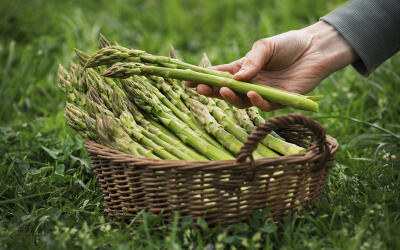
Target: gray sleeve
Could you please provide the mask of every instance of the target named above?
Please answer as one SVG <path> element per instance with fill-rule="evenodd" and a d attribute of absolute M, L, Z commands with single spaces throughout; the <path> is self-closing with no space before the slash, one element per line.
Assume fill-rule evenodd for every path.
<path fill-rule="evenodd" d="M 335 27 L 352 47 L 361 59 L 352 64 L 356 70 L 362 74 L 367 76 L 376 68 L 387 59 L 394 55 L 400 48 L 400 0 L 351 0 L 323 17 L 321 19 Z"/>

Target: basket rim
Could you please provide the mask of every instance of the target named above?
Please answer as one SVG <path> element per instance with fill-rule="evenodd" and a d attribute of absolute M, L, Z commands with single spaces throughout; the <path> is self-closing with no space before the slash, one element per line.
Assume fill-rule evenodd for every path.
<path fill-rule="evenodd" d="M 248 168 L 250 161 L 239 162 L 235 159 L 228 160 L 208 161 L 193 161 L 181 160 L 157 159 L 131 155 L 98 143 L 92 140 L 88 139 L 84 142 L 85 147 L 89 153 L 97 156 L 98 158 L 113 162 L 117 164 L 124 164 L 133 166 L 144 165 L 151 169 L 160 169 L 179 168 L 179 170 L 190 170 L 207 168 L 207 170 L 230 168 Z M 284 156 L 255 159 L 253 163 L 257 166 L 262 165 L 270 165 L 291 164 L 311 162 L 317 161 L 323 159 L 324 155 L 319 151 L 317 145 L 309 146 L 306 152 Z M 326 134 L 326 141 L 331 155 L 333 156 L 338 149 L 339 145 L 336 139 Z"/>

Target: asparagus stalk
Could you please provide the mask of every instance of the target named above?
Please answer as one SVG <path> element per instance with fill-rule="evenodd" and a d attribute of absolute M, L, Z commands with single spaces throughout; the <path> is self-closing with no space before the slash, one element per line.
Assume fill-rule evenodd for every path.
<path fill-rule="evenodd" d="M 259 114 L 258 108 L 254 107 L 249 107 L 251 108 L 246 109 L 248 115 L 253 123 L 257 126 L 258 126 L 265 122 L 264 118 Z"/>
<path fill-rule="evenodd" d="M 103 144 L 125 152 L 137 155 L 141 155 L 146 157 L 157 158 L 147 149 L 138 144 L 136 144 L 122 132 L 120 127 L 116 126 L 115 122 L 110 120 L 113 114 L 107 109 L 97 102 L 99 97 L 96 93 L 93 88 L 89 89 L 89 95 L 86 96 L 74 88 L 72 83 L 68 80 L 73 79 L 80 81 L 76 79 L 77 75 L 71 77 L 66 75 L 67 71 L 60 66 L 58 75 L 59 85 L 60 87 L 68 92 L 68 100 L 80 106 L 81 108 L 79 108 L 71 103 L 68 103 L 66 108 L 67 122 L 70 126 L 76 129 L 82 136 L 94 139 L 100 140 Z M 88 121 L 93 121 L 94 117 L 96 120 L 96 128 L 98 136 L 94 136 L 92 130 L 87 129 Z M 104 118 L 108 120 L 108 123 L 103 123 L 99 125 L 99 115 L 102 114 Z M 92 96 L 96 96 L 94 101 L 90 99 L 90 97 L 95 98 Z M 118 138 L 112 138 L 115 134 Z M 92 118 L 88 118 L 89 114 Z M 84 112 L 82 108 L 86 109 Z"/>
<path fill-rule="evenodd" d="M 158 90 L 164 94 L 164 96 L 168 98 L 168 100 L 182 112 L 190 116 L 190 112 L 183 102 L 180 97 L 180 93 L 176 91 L 174 91 L 170 85 L 166 83 L 164 79 L 160 77 L 155 77 L 153 76 L 149 78 L 155 83 L 154 85 Z"/>
<path fill-rule="evenodd" d="M 239 126 L 225 114 L 222 110 L 215 106 L 209 105 L 206 106 L 212 115 L 219 123 L 226 130 L 233 135 L 243 143 L 247 141 L 248 134 L 245 129 Z M 259 144 L 256 150 L 258 152 L 263 156 L 267 157 L 271 157 L 280 156 L 274 152 L 273 151 L 262 144 Z"/>
<path fill-rule="evenodd" d="M 181 159 L 192 160 L 204 160 L 207 159 L 193 152 L 187 155 L 182 152 L 187 151 L 192 151 L 185 149 L 179 152 L 178 148 L 171 149 L 169 146 L 168 148 L 176 154 L 174 155 L 167 151 L 162 147 L 160 147 L 161 139 L 162 138 L 169 142 L 173 141 L 168 136 L 162 135 L 160 131 L 151 126 L 148 129 L 152 128 L 153 133 L 144 132 L 140 133 L 136 130 L 131 129 L 134 123 L 128 124 L 129 118 L 127 114 L 124 115 L 124 112 L 129 109 L 135 112 L 137 117 L 140 113 L 131 103 L 124 103 L 122 100 L 127 97 L 124 92 L 116 86 L 114 86 L 114 92 L 93 69 L 88 69 L 85 76 L 90 87 L 88 94 L 89 97 L 97 94 L 96 98 L 91 100 L 95 103 L 89 102 L 89 108 L 108 115 L 111 116 L 107 109 L 112 110 L 117 117 L 119 117 L 125 131 L 137 141 L 153 149 L 154 153 L 164 159 L 178 159 L 175 155 L 177 154 Z M 148 137 L 157 138 L 158 144 L 154 143 Z M 98 104 L 102 103 L 106 104 L 103 109 L 94 103 Z M 171 145 L 165 142 L 164 141 L 163 146 L 169 145 Z M 160 138 L 154 135 L 159 133 Z M 139 125 L 134 128 L 140 129 Z M 141 117 L 141 121 L 144 122 L 143 117 Z M 147 136 L 143 136 L 143 133 L 146 133 Z M 124 121 L 120 118 L 125 118 Z M 97 91 L 93 89 L 96 87 Z"/>
<path fill-rule="evenodd" d="M 166 83 L 164 79 L 160 77 L 152 77 L 150 78 L 156 82 L 155 86 L 161 91 L 162 91 L 166 94 L 159 98 L 172 110 L 173 110 L 175 114 L 179 113 L 184 114 L 185 121 L 193 130 L 197 130 L 201 135 L 205 139 L 209 142 L 218 147 L 222 150 L 226 150 L 223 147 L 206 133 L 203 131 L 203 127 L 199 124 L 197 120 L 193 115 L 188 108 L 188 106 L 184 104 L 180 97 L 183 93 L 183 91 L 177 89 L 177 91 L 173 91 L 172 87 Z M 168 102 L 164 100 L 164 96 L 168 96 Z M 157 90 L 153 91 L 157 93 Z"/>
<path fill-rule="evenodd" d="M 59 65 L 57 73 L 57 82 L 59 89 L 61 89 L 63 93 L 67 94 L 69 91 L 69 89 L 67 89 L 67 84 L 66 86 L 65 82 L 70 80 L 70 78 L 69 74 L 62 65 Z"/>
<path fill-rule="evenodd" d="M 232 108 L 223 100 L 219 99 L 215 99 L 215 101 L 216 105 L 220 108 L 232 119 L 234 119 L 234 114 Z M 211 67 L 211 62 L 208 57 L 206 53 L 203 53 L 202 60 L 201 58 L 200 65 L 202 67 Z M 207 99 L 209 98 L 203 97 Z"/>
<path fill-rule="evenodd" d="M 100 49 L 111 46 L 111 44 L 107 39 L 101 32 L 99 35 L 98 45 L 99 49 Z"/>
<path fill-rule="evenodd" d="M 133 80 L 139 84 L 143 85 L 144 86 L 150 90 L 152 94 L 153 94 L 167 107 L 182 121 L 185 123 L 192 129 L 198 133 L 198 135 L 221 150 L 224 150 L 224 148 L 204 131 L 203 132 L 202 127 L 197 125 L 197 123 L 196 119 L 185 113 L 172 103 L 155 87 L 154 88 L 153 83 L 149 82 L 147 78 L 142 77 L 138 76 L 133 76 Z"/>
<path fill-rule="evenodd" d="M 74 51 L 78 58 L 78 61 L 80 65 L 84 66 L 90 57 L 89 55 L 82 51 L 76 48 L 74 48 Z"/>
<path fill-rule="evenodd" d="M 117 123 L 114 119 L 109 116 L 105 115 L 100 116 L 98 113 L 96 116 L 96 123 L 97 131 L 101 140 L 105 145 L 109 145 L 114 148 L 131 154 L 135 154 L 135 152 L 131 152 L 132 148 L 139 153 L 135 155 L 140 155 L 149 158 L 159 158 L 153 154 L 152 151 L 145 148 L 141 145 L 132 140 L 129 136 Z"/>
<path fill-rule="evenodd" d="M 112 104 L 111 102 L 113 94 L 113 90 L 101 77 L 97 75 L 91 74 L 87 71 L 86 70 L 83 74 L 84 81 L 86 81 L 86 85 L 92 87 L 94 91 L 96 91 L 101 99 L 102 99 L 102 101 L 109 110 L 112 110 Z M 93 71 L 92 69 L 89 70 Z"/>
<path fill-rule="evenodd" d="M 171 44 L 169 51 L 169 57 L 175 59 L 179 60 L 180 58 L 177 52 L 173 46 Z"/>
<path fill-rule="evenodd" d="M 173 146 L 171 153 L 179 157 L 186 157 L 181 159 L 194 160 L 207 160 L 207 158 L 199 154 L 179 141 L 173 134 L 153 120 L 151 119 L 147 120 L 134 105 L 134 104 L 129 101 L 124 91 L 120 88 L 119 84 L 116 84 L 111 78 L 102 78 L 94 69 L 86 69 L 86 73 L 89 79 L 91 79 L 91 84 L 94 85 L 99 92 L 104 93 L 98 102 L 99 103 L 104 103 L 103 99 L 107 102 L 107 106 L 118 118 L 124 110 L 129 110 L 133 115 L 136 121 L 146 128 L 149 133 L 156 135 L 162 140 L 168 144 Z M 103 44 L 107 43 L 104 41 L 99 41 L 99 43 Z M 84 55 L 84 51 L 79 53 Z M 107 83 L 104 82 L 103 79 L 105 79 Z M 111 108 L 109 104 L 111 101 Z M 108 86 L 109 84 L 112 90 Z"/>
<path fill-rule="evenodd" d="M 251 120 L 247 113 L 245 109 L 241 109 L 234 107 L 233 106 L 233 111 L 236 119 L 241 127 L 242 127 L 249 133 L 250 133 L 257 128 L 256 127 Z"/>
<path fill-rule="evenodd" d="M 233 120 L 235 119 L 234 113 L 232 107 L 223 100 L 217 99 L 215 99 L 216 106 L 217 106 L 221 109 Z"/>
<path fill-rule="evenodd" d="M 225 146 L 228 150 L 235 154 L 237 154 L 240 150 L 243 145 L 244 144 L 234 136 L 225 130 L 214 118 L 208 111 L 204 105 L 197 101 L 192 99 L 190 102 L 190 106 L 191 110 L 199 121 L 206 129 L 209 133 L 215 136 L 221 144 Z M 254 157 L 258 159 L 264 157 L 257 151 L 254 152 Z"/>
<path fill-rule="evenodd" d="M 154 138 L 155 136 L 153 137 L 142 128 L 135 123 L 133 118 L 128 112 L 124 111 L 121 115 L 119 121 L 121 125 L 121 126 L 125 131 L 127 134 L 134 138 L 137 142 L 147 146 L 152 149 L 154 153 L 163 159 L 178 159 L 177 157 L 170 153 L 163 147 L 156 143 L 155 144 Z"/>
<path fill-rule="evenodd" d="M 159 145 L 155 146 L 150 146 L 156 151 L 153 151 L 157 154 L 159 149 L 161 151 L 166 151 L 171 153 L 174 155 L 168 157 L 159 155 L 164 159 L 179 159 L 192 161 L 197 159 L 179 150 L 175 147 L 161 139 L 158 135 L 150 132 L 136 123 L 132 115 L 129 112 L 125 111 L 121 114 L 120 119 L 121 123 L 128 129 L 127 133 L 136 133 L 150 139 L 150 140 L 155 143 Z M 200 160 L 204 160 L 204 158 Z M 155 148 L 158 147 L 158 149 Z"/>
<path fill-rule="evenodd" d="M 191 89 L 188 89 L 188 93 L 190 93 L 192 98 L 200 102 L 205 105 L 216 120 L 222 125 L 224 129 L 235 136 L 241 141 L 244 142 L 247 140 L 248 134 L 246 130 L 239 126 L 235 123 L 235 119 L 228 115 L 227 111 L 217 106 L 213 99 L 205 97 L 199 94 L 195 91 Z M 257 149 L 261 154 L 267 157 L 278 156 L 277 154 L 266 147 L 260 144 Z M 221 106 L 229 109 L 233 114 L 233 111 L 223 100 L 220 101 L 225 105 Z M 254 128 L 254 124 L 249 131 L 250 133 Z M 268 138 L 264 139 L 267 143 L 270 139 Z M 285 141 L 281 141 L 282 144 L 287 144 Z M 278 142 L 274 142 L 276 143 L 271 145 L 274 145 Z"/>
<path fill-rule="evenodd" d="M 151 91 L 148 90 L 145 85 L 139 84 L 133 81 L 124 81 L 123 86 L 125 90 L 130 96 L 129 96 L 132 101 L 146 112 L 151 113 L 157 117 L 160 122 L 170 129 L 184 142 L 190 145 L 204 155 L 213 160 L 233 159 L 232 155 L 228 154 L 199 137 L 197 133 L 180 120 L 176 118 L 170 109 L 161 103 L 161 101 L 154 96 Z"/>
<path fill-rule="evenodd" d="M 90 87 L 88 92 L 87 94 L 87 98 L 92 101 L 104 107 L 104 108 L 108 108 L 107 107 L 105 103 L 97 91 L 92 87 Z"/>
<path fill-rule="evenodd" d="M 135 143 L 128 137 L 113 137 L 108 134 L 113 131 L 117 129 L 115 127 L 112 131 L 107 131 L 103 124 L 101 120 L 96 120 L 92 118 L 81 108 L 71 103 L 67 103 L 65 117 L 66 115 L 67 124 L 76 130 L 81 136 L 99 141 L 100 141 L 105 145 L 109 146 L 127 153 L 132 154 L 137 156 L 141 155 L 139 152 L 139 145 Z M 149 151 L 142 150 L 143 153 Z"/>
<path fill-rule="evenodd" d="M 161 139 L 166 142 L 170 145 L 175 149 L 180 151 L 187 155 L 188 155 L 195 160 L 202 161 L 208 160 L 208 158 L 202 155 L 201 155 L 191 148 L 189 146 L 182 143 L 179 138 L 178 138 L 162 125 L 157 122 L 156 122 L 154 118 L 150 118 L 148 117 L 147 119 L 149 124 L 144 126 L 149 132 L 156 135 Z"/>
<path fill-rule="evenodd" d="M 66 106 L 65 115 L 66 120 L 68 125 L 78 132 L 82 137 L 91 138 L 91 137 L 88 130 L 86 125 L 83 121 L 83 118 L 81 114 L 76 112 L 76 107 L 72 104 L 67 102 Z"/>
<path fill-rule="evenodd" d="M 79 65 L 72 62 L 70 62 L 70 72 L 71 72 L 70 76 L 70 80 L 75 89 L 76 89 L 81 92 L 86 92 L 88 88 L 88 87 L 84 81 L 82 81 L 81 77 L 83 73 L 83 67 L 82 67 Z"/>
<path fill-rule="evenodd" d="M 167 67 L 181 69 L 191 69 L 191 70 L 208 74 L 223 77 L 232 77 L 230 73 L 213 70 L 189 64 L 174 58 L 167 57 L 161 56 L 155 56 L 145 52 L 146 51 L 130 49 L 115 45 L 116 46 L 111 46 L 101 49 L 91 56 L 84 67 L 93 67 L 101 65 L 109 65 L 118 62 L 135 62 L 150 63 Z"/>
<path fill-rule="evenodd" d="M 306 150 L 305 148 L 297 146 L 297 145 L 287 142 L 269 134 L 261 141 L 264 145 L 284 155 L 296 154 L 297 153 L 305 152 Z M 236 118 L 241 126 L 246 129 L 246 131 L 250 133 L 254 130 L 256 129 L 256 127 L 251 120 L 248 115 L 245 109 L 242 109 L 234 108 L 234 110 Z"/>
<path fill-rule="evenodd" d="M 202 57 L 200 61 L 199 66 L 203 68 L 208 68 L 212 66 L 211 62 L 208 57 L 206 53 L 203 53 Z"/>
<path fill-rule="evenodd" d="M 217 87 L 228 87 L 237 92 L 244 94 L 251 90 L 255 91 L 261 95 L 265 99 L 287 106 L 310 111 L 318 112 L 318 104 L 304 96 L 298 94 L 277 89 L 264 85 L 252 83 L 248 83 L 218 76 L 201 73 L 190 70 L 177 69 L 155 66 L 138 63 L 117 63 L 101 74 L 104 76 L 122 78 L 126 78 L 132 75 L 157 75 L 166 78 L 172 78 L 197 82 L 202 82 L 209 85 Z"/>
<path fill-rule="evenodd" d="M 187 157 L 187 155 L 194 160 L 207 160 L 207 158 L 199 154 L 190 148 L 188 148 L 185 144 L 181 143 L 179 139 L 168 130 L 161 125 L 156 122 L 151 118 L 145 118 L 135 106 L 133 103 L 128 100 L 125 93 L 121 88 L 120 83 L 116 82 L 109 78 L 104 78 L 111 87 L 116 94 L 113 97 L 113 112 L 118 111 L 116 115 L 119 116 L 123 111 L 128 109 L 133 115 L 134 119 L 146 129 L 150 134 L 155 135 L 173 148 L 171 151 L 174 154 L 179 157 Z M 106 47 L 111 46 L 110 42 L 100 33 L 98 45 L 100 49 Z M 80 54 L 80 58 L 83 58 L 82 62 L 86 63 L 89 56 L 85 53 L 78 50 Z M 96 76 L 98 76 L 97 72 L 91 69 L 87 69 L 87 72 Z"/>
<path fill-rule="evenodd" d="M 86 53 L 76 48 L 74 49 L 79 61 L 80 65 L 84 66 L 89 58 L 89 55 Z M 95 70 L 91 69 L 86 69 L 85 72 L 91 75 L 95 78 L 100 78 L 99 72 L 97 71 L 102 70 L 106 69 L 105 68 L 99 67 Z M 108 85 L 112 87 L 115 86 L 121 87 L 119 82 L 117 81 L 115 81 L 109 78 L 101 77 Z M 99 41 L 99 43 L 107 43 L 103 40 Z"/>
<path fill-rule="evenodd" d="M 90 111 L 92 115 L 98 113 L 102 113 L 109 117 L 113 115 L 107 108 L 104 101 L 109 101 L 109 96 L 114 93 L 109 88 L 102 80 L 98 73 L 92 69 L 88 69 L 83 76 L 75 74 L 77 69 L 75 66 L 73 69 L 72 78 L 68 73 L 62 66 L 59 66 L 58 81 L 59 87 L 65 92 L 70 94 L 69 99 L 84 107 Z M 151 132 L 146 132 L 148 136 L 152 136 L 158 143 L 163 144 L 163 148 L 156 146 L 156 151 L 161 153 L 161 158 L 172 159 L 177 159 L 176 154 L 179 158 L 189 160 L 208 160 L 205 157 L 200 155 L 180 142 L 176 138 L 171 138 L 161 133 L 157 127 L 147 121 L 142 117 L 141 123 L 146 122 L 147 128 Z M 82 93 L 78 92 L 70 81 L 73 77 L 75 81 L 80 80 L 79 77 L 85 79 L 84 83 L 89 82 L 89 87 L 90 86 L 87 97 Z M 83 131 L 82 128 L 85 125 L 82 121 L 82 117 L 74 120 L 80 123 L 72 123 L 69 118 L 67 122 L 79 132 L 82 136 L 89 137 L 96 140 L 93 135 L 97 134 L 92 132 L 92 136 L 89 136 L 87 130 Z M 123 97 L 126 97 L 124 92 L 116 86 L 114 85 L 115 96 L 119 94 Z M 105 141 L 105 135 L 103 132 L 103 143 L 118 149 L 115 144 L 111 144 Z M 164 148 L 170 149 L 174 154 L 165 153 L 163 152 Z M 96 121 L 87 115 L 84 121 Z M 144 145 L 154 146 L 151 141 L 147 140 Z M 96 122 L 91 126 L 92 131 L 96 131 Z M 142 152 L 152 157 L 147 151 L 142 149 Z M 160 138 L 166 139 L 167 142 L 162 141 Z M 136 134 L 137 138 L 141 135 Z M 136 156 L 138 154 L 132 151 Z M 123 151 L 128 152 L 125 148 Z M 111 105 L 107 105 L 109 109 Z M 71 112 L 67 111 L 68 115 Z M 141 139 L 142 141 L 147 139 Z M 141 115 L 139 112 L 136 113 Z M 172 134 L 168 131 L 170 135 Z"/>
<path fill-rule="evenodd" d="M 71 75 L 69 75 L 67 71 L 60 65 L 59 66 L 57 76 L 58 85 L 61 90 L 65 93 L 69 102 L 74 103 L 80 106 L 85 104 L 87 98 L 82 94 L 76 90 L 71 82 Z"/>

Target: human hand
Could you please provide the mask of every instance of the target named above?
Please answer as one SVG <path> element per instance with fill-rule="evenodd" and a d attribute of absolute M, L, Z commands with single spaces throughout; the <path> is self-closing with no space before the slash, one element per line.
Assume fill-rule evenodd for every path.
<path fill-rule="evenodd" d="M 320 21 L 315 24 L 300 30 L 291 31 L 255 42 L 251 50 L 247 53 L 245 57 L 231 63 L 217 66 L 212 68 L 217 70 L 229 72 L 234 75 L 234 79 L 242 81 L 253 81 L 295 93 L 305 94 L 311 91 L 325 78 L 332 73 L 355 61 L 357 56 L 341 35 L 330 25 L 324 21 Z M 244 108 L 252 106 L 256 106 L 265 111 L 270 111 L 282 107 L 281 105 L 264 100 L 260 95 L 253 91 L 248 92 L 246 96 L 237 94 L 227 87 L 218 88 L 199 83 L 185 82 L 187 87 L 197 87 L 198 93 L 206 96 L 224 99 L 239 108 Z"/>

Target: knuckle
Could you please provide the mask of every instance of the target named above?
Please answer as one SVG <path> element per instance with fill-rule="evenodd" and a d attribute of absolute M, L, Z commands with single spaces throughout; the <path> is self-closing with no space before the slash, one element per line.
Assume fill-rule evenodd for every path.
<path fill-rule="evenodd" d="M 268 43 L 268 39 L 264 38 L 264 39 L 257 40 L 253 45 L 253 48 L 261 47 L 265 47 Z"/>

